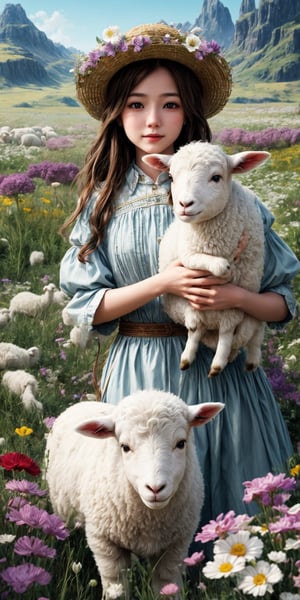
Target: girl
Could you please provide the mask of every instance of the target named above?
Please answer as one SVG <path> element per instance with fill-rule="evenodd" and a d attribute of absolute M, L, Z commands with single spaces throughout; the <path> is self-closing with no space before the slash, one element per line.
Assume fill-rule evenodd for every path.
<path fill-rule="evenodd" d="M 139 389 L 157 388 L 173 392 L 190 404 L 206 401 L 222 401 L 226 407 L 213 422 L 196 431 L 195 439 L 206 486 L 206 498 L 202 516 L 203 524 L 232 508 L 236 513 L 254 512 L 256 507 L 243 504 L 243 481 L 284 468 L 292 450 L 287 430 L 263 370 L 245 374 L 243 352 L 216 378 L 207 378 L 212 352 L 202 344 L 195 361 L 188 371 L 180 371 L 179 363 L 185 340 L 184 329 L 171 322 L 162 309 L 161 295 L 168 292 L 185 298 L 198 310 L 238 308 L 258 319 L 272 323 L 272 327 L 283 327 L 294 315 L 296 304 L 289 286 L 299 267 L 296 257 L 271 228 L 273 217 L 257 199 L 265 225 L 265 270 L 260 293 L 254 294 L 203 272 L 186 269 L 177 261 L 162 273 L 158 273 L 158 243 L 174 216 L 168 200 L 170 185 L 168 173 L 159 174 L 141 160 L 146 153 L 173 153 L 180 146 L 193 140 L 211 141 L 211 134 L 207 119 L 222 109 L 228 99 L 231 89 L 230 67 L 219 53 L 217 45 L 201 41 L 195 34 L 184 37 L 174 28 L 161 25 L 145 25 L 130 31 L 124 38 L 116 27 L 106 31 L 106 40 L 83 61 L 77 73 L 77 95 L 91 116 L 102 120 L 99 136 L 87 155 L 80 179 L 80 199 L 76 209 L 63 228 L 74 225 L 70 238 L 71 246 L 61 262 L 61 288 L 72 298 L 66 308 L 74 322 L 95 328 L 107 336 L 118 327 L 118 332 L 111 346 L 101 379 L 102 400 L 117 404 L 121 398 Z"/>

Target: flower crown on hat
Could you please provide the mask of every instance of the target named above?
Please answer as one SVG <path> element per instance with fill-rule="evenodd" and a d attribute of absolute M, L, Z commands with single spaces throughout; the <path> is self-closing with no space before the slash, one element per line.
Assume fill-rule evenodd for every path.
<path fill-rule="evenodd" d="M 103 32 L 103 39 L 96 38 L 98 46 L 92 50 L 85 56 L 81 55 L 75 68 L 75 78 L 82 76 L 88 75 L 97 67 L 98 61 L 105 57 L 113 57 L 120 52 L 127 52 L 130 47 L 136 52 L 141 52 L 145 47 L 149 47 L 153 42 L 150 36 L 146 35 L 138 35 L 134 37 L 128 42 L 118 26 L 109 26 Z M 163 35 L 159 41 L 163 44 L 170 45 L 183 46 L 190 52 L 194 53 L 194 57 L 199 60 L 203 60 L 208 54 L 221 54 L 219 43 L 213 40 L 210 42 L 200 38 L 198 34 L 201 30 L 195 27 L 192 31 L 183 35 L 181 34 L 175 39 L 167 33 Z M 158 42 L 157 35 L 154 43 Z"/>

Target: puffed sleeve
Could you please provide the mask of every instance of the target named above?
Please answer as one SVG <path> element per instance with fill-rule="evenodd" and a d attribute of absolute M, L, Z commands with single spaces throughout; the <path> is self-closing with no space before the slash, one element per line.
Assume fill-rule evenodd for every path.
<path fill-rule="evenodd" d="M 264 224 L 265 240 L 265 264 L 264 273 L 261 285 L 261 291 L 273 291 L 283 296 L 286 302 L 289 312 L 288 316 L 284 321 L 278 322 L 271 322 L 267 324 L 273 329 L 279 329 L 284 328 L 287 323 L 295 317 L 297 304 L 292 289 L 292 281 L 299 271 L 300 263 L 295 255 L 289 247 L 272 228 L 274 217 L 260 201 L 257 202 L 261 212 Z"/>
<path fill-rule="evenodd" d="M 81 246 L 89 240 L 91 234 L 89 222 L 89 218 L 94 204 L 94 198 L 92 197 L 88 205 L 79 216 L 71 233 L 69 238 L 71 246 L 64 255 L 60 265 L 60 288 L 71 298 L 66 307 L 67 312 L 74 324 L 91 327 L 95 312 L 101 302 L 106 290 L 117 287 L 116 286 L 110 265 L 105 252 L 105 244 L 103 244 L 90 254 L 86 263 L 80 263 L 77 257 Z M 102 335 L 109 335 L 116 327 L 117 321 L 102 324 L 96 328 Z"/>

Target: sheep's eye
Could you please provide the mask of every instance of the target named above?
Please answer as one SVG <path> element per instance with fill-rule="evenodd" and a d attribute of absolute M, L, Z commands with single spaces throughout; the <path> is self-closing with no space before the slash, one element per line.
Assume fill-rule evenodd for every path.
<path fill-rule="evenodd" d="M 186 444 L 186 440 L 184 439 L 180 440 L 176 445 L 176 448 L 181 449 L 183 449 L 184 448 Z"/>
<path fill-rule="evenodd" d="M 126 453 L 130 452 L 130 448 L 129 445 L 125 444 L 121 444 L 121 447 L 124 453 Z"/>
<path fill-rule="evenodd" d="M 218 182 L 222 179 L 221 175 L 213 175 L 211 179 L 213 181 L 217 183 Z"/>
<path fill-rule="evenodd" d="M 171 182 L 173 182 L 173 178 L 171 174 L 169 172 L 169 178 Z"/>

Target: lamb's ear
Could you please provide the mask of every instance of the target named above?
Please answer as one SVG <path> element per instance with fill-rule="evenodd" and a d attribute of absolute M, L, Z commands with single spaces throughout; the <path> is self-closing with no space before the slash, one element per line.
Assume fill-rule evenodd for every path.
<path fill-rule="evenodd" d="M 75 429 L 77 432 L 90 437 L 103 438 L 114 437 L 115 433 L 115 424 L 112 418 L 108 417 L 102 417 L 104 418 L 86 421 L 81 423 Z"/>
<path fill-rule="evenodd" d="M 244 151 L 230 156 L 229 161 L 231 168 L 231 173 L 243 173 L 251 170 L 257 167 L 263 163 L 270 158 L 271 154 L 265 151 Z"/>
<path fill-rule="evenodd" d="M 225 404 L 218 402 L 213 403 L 204 403 L 196 405 L 190 405 L 189 408 L 191 419 L 190 423 L 191 427 L 196 427 L 205 424 L 215 417 L 220 411 L 222 411 L 225 406 Z"/>
<path fill-rule="evenodd" d="M 172 155 L 156 154 L 147 154 L 142 157 L 142 159 L 145 163 L 154 168 L 160 171 L 169 171 L 169 166 Z"/>

